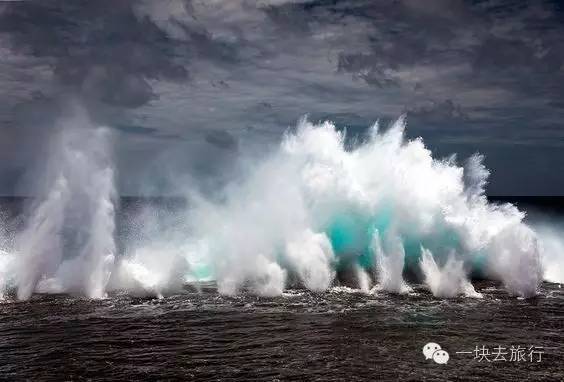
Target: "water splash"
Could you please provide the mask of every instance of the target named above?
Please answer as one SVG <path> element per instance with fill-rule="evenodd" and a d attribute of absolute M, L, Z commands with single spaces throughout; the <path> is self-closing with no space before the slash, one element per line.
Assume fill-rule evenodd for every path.
<path fill-rule="evenodd" d="M 424 281 L 435 297 L 454 297 L 460 295 L 479 298 L 483 296 L 479 293 L 477 293 L 470 282 L 464 269 L 464 262 L 456 259 L 454 254 L 449 255 L 446 263 L 442 268 L 437 264 L 430 251 L 422 247 L 420 264 L 424 275 Z"/>
<path fill-rule="evenodd" d="M 4 299 L 10 285 L 14 284 L 13 274 L 14 276 L 14 256 L 7 252 L 0 250 L 0 301 Z"/>
<path fill-rule="evenodd" d="M 550 225 L 545 223 L 535 225 L 534 228 L 538 235 L 541 248 L 541 260 L 544 272 L 543 276 L 546 281 L 557 283 L 564 284 L 564 224 L 561 222 L 552 222 Z"/>
<path fill-rule="evenodd" d="M 49 292 L 63 291 L 81 293 L 93 298 L 104 297 L 116 250 L 114 239 L 114 209 L 115 195 L 112 163 L 109 150 L 110 138 L 108 129 L 92 127 L 82 110 L 74 109 L 73 114 L 63 120 L 54 138 L 47 166 L 43 171 L 43 184 L 39 191 L 39 202 L 33 206 L 25 227 L 17 236 L 16 243 L 17 263 L 17 294 L 19 299 L 28 299 L 34 291 Z"/>
<path fill-rule="evenodd" d="M 336 274 L 333 269 L 334 253 L 330 242 L 326 235 L 322 233 L 314 233 L 310 230 L 306 230 L 301 237 L 287 242 L 285 254 L 292 268 L 297 274 L 305 287 L 313 291 L 324 291 L 330 286 Z"/>
<path fill-rule="evenodd" d="M 440 281 L 430 289 L 438 295 L 444 295 L 444 285 L 455 284 L 457 293 L 473 294 L 461 274 L 463 266 L 473 274 L 481 274 L 501 281 L 512 295 L 534 296 L 542 279 L 538 245 L 535 233 L 523 223 L 524 214 L 511 205 L 496 205 L 487 202 L 483 191 L 489 174 L 479 155 L 470 158 L 464 167 L 459 167 L 453 159 L 435 160 L 421 139 L 406 141 L 403 136 L 406 121 L 402 117 L 385 132 L 380 132 L 377 125 L 373 126 L 366 141 L 350 149 L 346 148 L 344 134 L 328 122 L 316 125 L 302 119 L 295 132 L 286 135 L 279 149 L 248 171 L 243 179 L 227 187 L 220 203 L 200 198 L 190 215 L 195 223 L 188 234 L 209 244 L 209 265 L 222 290 L 232 294 L 251 280 L 261 278 L 271 266 L 289 270 L 290 282 L 296 274 L 304 285 L 314 290 L 326 290 L 333 271 L 356 264 L 362 268 L 375 270 L 376 288 L 399 293 L 408 291 L 409 287 L 403 278 L 405 271 L 420 274 L 421 246 L 428 248 L 423 263 L 428 274 L 433 268 Z M 307 244 L 307 235 L 328 238 L 333 254 L 328 251 L 329 245 Z M 458 261 L 447 260 L 448 268 L 438 268 L 436 259 L 446 259 L 453 250 L 458 254 Z M 313 275 L 323 281 L 311 283 Z M 296 245 L 296 240 L 306 244 Z"/>
<path fill-rule="evenodd" d="M 378 288 L 387 291 L 400 294 L 409 292 L 411 289 L 404 281 L 403 276 L 405 253 L 403 244 L 398 236 L 394 236 L 389 239 L 388 252 L 383 250 L 382 245 L 378 231 L 375 231 L 372 243 L 372 248 L 376 261 L 377 266 Z"/>
<path fill-rule="evenodd" d="M 367 294 L 371 292 L 371 280 L 369 275 L 367 271 L 361 266 L 357 264 L 355 267 L 356 280 L 359 288 L 362 292 Z"/>
<path fill-rule="evenodd" d="M 213 199 L 193 191 L 189 194 L 190 206 L 180 220 L 165 227 L 156 223 L 143 240 L 133 238 L 128 250 L 115 262 L 114 190 L 109 137 L 107 130 L 92 127 L 84 118 L 75 117 L 66 121 L 58 134 L 47 169 L 41 201 L 34 207 L 24 230 L 19 233 L 15 253 L 3 259 L 16 259 L 18 298 L 27 299 L 34 291 L 82 293 L 90 297 L 103 297 L 106 290 L 124 289 L 130 292 L 160 296 L 180 290 L 186 282 L 215 280 L 220 293 L 232 295 L 245 290 L 264 296 L 281 295 L 288 286 L 302 286 L 319 293 L 334 286 L 337 274 L 351 269 L 360 291 L 381 290 L 396 293 L 409 292 L 408 275 L 425 283 L 436 297 L 478 296 L 468 279 L 472 274 L 499 280 L 512 295 L 527 297 L 535 295 L 543 276 L 560 277 L 546 262 L 557 263 L 553 244 L 541 245 L 537 234 L 523 222 L 525 214 L 510 204 L 499 205 L 488 203 L 483 191 L 489 174 L 478 154 L 459 167 L 453 158 L 435 160 L 421 139 L 404 140 L 405 119 L 401 118 L 383 133 L 374 125 L 365 141 L 347 148 L 344 134 L 329 122 L 316 125 L 302 119 L 295 131 L 286 134 L 278 149 L 253 164 Z M 5 286 L 10 275 L 11 260 L 0 266 L 0 280 Z M 154 224 L 145 214 L 138 220 L 148 227 Z"/>

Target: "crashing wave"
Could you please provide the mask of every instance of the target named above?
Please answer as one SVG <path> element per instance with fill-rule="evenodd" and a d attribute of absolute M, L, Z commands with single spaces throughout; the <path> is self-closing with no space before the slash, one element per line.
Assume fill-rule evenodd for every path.
<path fill-rule="evenodd" d="M 78 290 L 91 297 L 102 297 L 108 289 L 121 289 L 156 295 L 179 290 L 185 282 L 214 279 L 220 293 L 232 295 L 244 290 L 265 296 L 281 295 L 288 286 L 299 285 L 317 292 L 328 290 L 343 272 L 352 269 L 358 287 L 365 293 L 373 289 L 404 293 L 410 290 L 407 279 L 419 279 L 436 297 L 478 296 L 469 280 L 476 276 L 499 280 L 512 295 L 527 297 L 535 295 L 543 278 L 543 248 L 536 233 L 523 222 L 524 214 L 511 204 L 490 204 L 484 195 L 488 174 L 479 155 L 472 156 L 463 167 L 453 159 L 434 159 L 421 138 L 409 140 L 404 139 L 405 119 L 400 117 L 388 130 L 381 132 L 377 124 L 371 127 L 367 139 L 351 148 L 345 144 L 345 134 L 328 121 L 317 125 L 301 119 L 296 130 L 285 135 L 278 149 L 259 161 L 223 190 L 221 201 L 192 193 L 180 232 L 170 237 L 158 229 L 148 241 L 129 244 L 135 249 L 114 261 L 113 173 L 103 135 L 99 130 L 80 130 L 100 144 L 81 146 L 73 131 L 62 150 L 63 158 L 55 167 L 54 177 L 42 203 L 38 206 L 20 237 L 17 280 L 19 298 L 27 298 L 42 285 L 54 285 L 63 290 Z M 64 230 L 72 216 L 78 216 L 88 233 L 78 246 L 78 257 L 65 259 L 60 232 L 78 237 L 76 230 Z M 0 257 L 0 282 L 7 283 L 6 268 Z M 552 268 L 545 273 L 552 276 L 557 273 Z"/>

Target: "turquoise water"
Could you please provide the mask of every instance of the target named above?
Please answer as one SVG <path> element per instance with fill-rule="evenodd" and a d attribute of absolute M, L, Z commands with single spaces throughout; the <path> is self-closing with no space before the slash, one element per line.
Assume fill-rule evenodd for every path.
<path fill-rule="evenodd" d="M 375 215 L 371 216 L 358 212 L 348 212 L 336 214 L 330 221 L 324 231 L 329 238 L 338 261 L 338 268 L 347 266 L 353 263 L 357 263 L 366 269 L 375 266 L 374 257 L 371 245 L 375 231 L 379 234 L 381 238 L 385 238 L 392 228 L 393 220 L 393 208 L 389 206 L 379 210 Z M 463 247 L 459 234 L 451 228 L 438 222 L 432 231 L 424 234 L 418 233 L 416 228 L 403 227 L 403 231 L 399 233 L 405 253 L 405 265 L 404 270 L 411 269 L 418 269 L 422 246 L 430 250 L 438 260 L 445 259 L 453 250 L 458 254 L 462 253 Z M 485 254 L 477 254 L 471 257 L 471 263 L 473 270 L 479 272 L 485 261 Z M 382 240 L 382 248 L 386 251 L 386 240 Z"/>
<path fill-rule="evenodd" d="M 385 235 L 391 226 L 392 216 L 390 209 L 384 209 L 374 216 L 370 216 L 357 212 L 347 212 L 335 215 L 331 220 L 325 231 L 333 247 L 334 252 L 337 257 L 339 266 L 345 266 L 355 261 L 363 267 L 368 268 L 373 266 L 374 258 L 371 247 L 371 243 L 376 231 L 381 235 Z"/>
<path fill-rule="evenodd" d="M 354 264 L 358 264 L 364 268 L 369 269 L 375 266 L 375 258 L 371 245 L 376 232 L 384 239 L 392 229 L 393 221 L 393 209 L 391 205 L 379 209 L 377 213 L 372 215 L 352 210 L 334 214 L 324 227 L 319 227 L 320 231 L 325 232 L 330 241 L 336 257 L 336 269 L 340 270 Z M 459 234 L 447 225 L 438 223 L 431 232 L 424 234 L 418 233 L 416 228 L 403 227 L 403 231 L 399 233 L 405 253 L 404 272 L 409 270 L 418 272 L 422 246 L 430 250 L 439 263 L 443 262 L 452 251 L 461 254 L 463 246 Z M 486 257 L 486 253 L 476 253 L 466 257 L 473 276 L 478 277 L 482 276 Z M 201 280 L 213 279 L 214 271 L 211 264 L 198 263 L 192 270 L 192 275 Z M 277 262 L 285 269 L 292 269 L 284 254 L 284 249 L 281 245 L 277 250 Z M 389 250 L 386 240 L 382 239 L 383 251 Z"/>

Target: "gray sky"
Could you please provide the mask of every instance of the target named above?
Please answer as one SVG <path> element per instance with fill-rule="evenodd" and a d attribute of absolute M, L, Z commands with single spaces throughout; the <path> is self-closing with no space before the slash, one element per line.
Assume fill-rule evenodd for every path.
<path fill-rule="evenodd" d="M 353 134 L 360 134 L 376 120 L 387 121 L 407 112 L 409 137 L 421 136 L 438 157 L 456 153 L 461 160 L 475 152 L 486 154 L 486 165 L 493 171 L 487 193 L 495 195 L 564 195 L 564 99 L 564 7 L 555 2 L 426 0 L 364 1 L 233 0 L 153 1 L 42 1 L 0 2 L 0 194 L 30 194 L 29 169 L 42 160 L 55 121 L 68 99 L 80 100 L 95 121 L 115 129 L 119 189 L 122 194 L 175 194 L 178 178 L 212 188 L 244 152 L 265 152 L 279 141 L 284 131 L 306 113 L 311 120 L 330 119 Z"/>

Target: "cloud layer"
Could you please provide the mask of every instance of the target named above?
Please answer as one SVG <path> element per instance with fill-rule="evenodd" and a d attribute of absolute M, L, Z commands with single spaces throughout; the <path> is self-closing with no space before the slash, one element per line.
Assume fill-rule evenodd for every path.
<path fill-rule="evenodd" d="M 116 129 L 121 194 L 173 194 L 175 185 L 168 175 L 184 174 L 189 179 L 207 179 L 212 186 L 240 152 L 261 152 L 279 140 L 283 132 L 306 112 L 313 120 L 328 118 L 357 135 L 376 119 L 387 120 L 407 112 L 409 136 L 421 136 L 439 156 L 457 152 L 463 157 L 477 151 L 484 153 L 492 172 L 490 194 L 563 194 L 564 101 L 564 29 L 561 6 L 555 2 L 480 1 L 400 0 L 389 2 L 359 1 L 250 1 L 246 0 L 140 1 L 49 1 L 3 3 L 0 8 L 0 178 L 3 194 L 30 193 L 25 173 L 42 155 L 42 144 L 51 134 L 53 123 L 69 98 L 81 100 L 95 121 Z"/>

